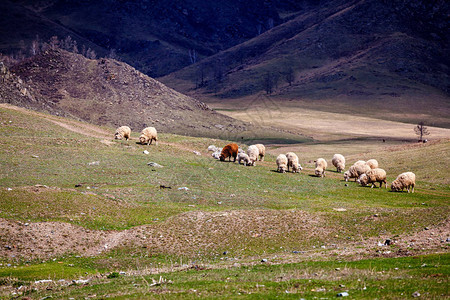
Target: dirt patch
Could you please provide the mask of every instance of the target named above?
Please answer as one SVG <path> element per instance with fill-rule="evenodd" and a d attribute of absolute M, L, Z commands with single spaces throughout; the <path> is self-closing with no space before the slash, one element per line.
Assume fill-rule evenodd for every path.
<path fill-rule="evenodd" d="M 321 217 L 297 210 L 279 211 L 258 210 L 254 211 L 188 212 L 175 216 L 160 224 L 139 226 L 125 231 L 110 231 L 90 230 L 70 224 L 58 222 L 25 223 L 0 219 L 0 233 L 1 239 L 0 256 L 5 258 L 46 259 L 70 253 L 86 256 L 93 256 L 118 247 L 132 247 L 147 248 L 148 252 L 181 255 L 194 255 L 228 247 L 233 244 L 243 246 L 255 242 L 264 241 L 294 233 L 302 239 L 313 239 L 319 236 L 327 236 L 332 230 Z M 448 250 L 448 245 L 445 241 L 450 235 L 450 222 L 448 219 L 437 226 L 425 229 L 418 232 L 393 238 L 388 235 L 354 241 L 343 240 L 334 244 L 293 254 L 281 253 L 276 260 L 283 263 L 308 258 L 323 258 L 333 255 L 357 258 L 382 256 L 391 257 Z M 394 246 L 382 245 L 389 238 Z"/>
<path fill-rule="evenodd" d="M 76 253 L 86 256 L 92 256 L 119 246 L 143 246 L 153 252 L 190 255 L 196 252 L 215 249 L 228 246 L 227 244 L 238 239 L 261 239 L 270 238 L 296 231 L 304 232 L 304 238 L 309 238 L 317 234 L 326 234 L 327 228 L 323 227 L 322 222 L 319 218 L 301 211 L 227 211 L 225 212 L 189 212 L 175 216 L 160 224 L 139 226 L 129 230 L 121 231 L 106 231 L 90 230 L 77 226 L 60 222 L 25 223 L 0 219 L 0 230 L 2 238 L 2 246 L 0 250 L 0 256 L 4 257 L 41 258 L 48 258 L 68 253 Z"/>

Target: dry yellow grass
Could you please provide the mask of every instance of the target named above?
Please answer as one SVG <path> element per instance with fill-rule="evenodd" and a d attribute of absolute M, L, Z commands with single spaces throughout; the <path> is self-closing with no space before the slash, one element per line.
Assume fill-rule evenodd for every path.
<path fill-rule="evenodd" d="M 243 110 L 229 111 L 225 110 L 220 112 L 234 118 L 250 122 L 259 125 L 272 126 L 300 133 L 320 141 L 333 141 L 348 138 L 371 138 L 405 140 L 413 140 L 417 138 L 413 130 L 415 124 L 410 124 L 365 117 L 319 111 L 296 107 L 287 107 L 274 104 L 270 105 L 265 104 L 264 106 L 252 106 Z M 450 129 L 434 127 L 428 126 L 430 133 L 431 131 L 430 139 L 446 139 L 450 138 Z"/>

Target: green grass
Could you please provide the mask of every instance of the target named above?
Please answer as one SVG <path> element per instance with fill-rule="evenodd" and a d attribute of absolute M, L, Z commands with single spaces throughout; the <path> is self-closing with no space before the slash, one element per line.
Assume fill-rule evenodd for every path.
<path fill-rule="evenodd" d="M 131 141 L 113 141 L 109 146 L 98 140 L 68 131 L 39 117 L 0 108 L 0 218 L 12 221 L 31 222 L 55 221 L 69 223 L 93 230 L 134 230 L 129 234 L 146 235 L 150 243 L 129 243 L 107 252 L 90 257 L 77 257 L 70 251 L 54 260 L 5 256 L 0 259 L 0 282 L 8 288 L 25 282 L 27 294 L 36 299 L 51 294 L 58 298 L 75 297 L 91 294 L 121 298 L 163 297 L 250 298 L 273 298 L 279 296 L 290 298 L 333 297 L 340 291 L 339 284 L 344 284 L 354 298 L 404 298 L 419 290 L 429 298 L 438 298 L 443 292 L 441 274 L 448 274 L 448 255 L 433 255 L 415 258 L 379 259 L 352 261 L 351 255 L 340 263 L 325 259 L 328 249 L 315 261 L 292 258 L 297 264 L 244 266 L 240 263 L 260 262 L 261 257 L 271 258 L 271 262 L 281 263 L 294 251 L 319 252 L 322 245 L 338 244 L 342 247 L 355 241 L 414 233 L 424 228 L 437 226 L 448 219 L 449 194 L 448 180 L 443 171 L 449 163 L 448 158 L 441 155 L 449 149 L 449 141 L 409 147 L 352 155 L 349 159 L 374 157 L 387 169 L 389 182 L 406 169 L 417 170 L 418 183 L 415 194 L 391 192 L 387 189 L 360 187 L 355 182 L 344 183 L 341 175 L 329 168 L 326 178 L 314 177 L 312 163 L 302 164 L 305 169 L 299 174 L 277 174 L 274 155 L 267 155 L 265 160 L 252 167 L 214 160 L 206 150 L 209 145 L 224 146 L 228 141 L 207 138 L 162 134 L 158 146 L 140 146 Z M 131 272 L 141 272 L 143 276 L 98 277 L 87 286 L 53 286 L 52 292 L 38 288 L 33 292 L 32 281 L 44 279 L 74 279 L 125 270 Z M 157 270 L 174 283 L 151 287 L 146 284 L 159 277 L 148 275 L 149 270 Z M 316 156 L 340 146 L 323 143 L 315 146 L 302 157 Z M 227 266 L 221 270 L 193 270 L 169 272 L 173 266 Z M 231 258 L 236 258 L 239 267 L 230 268 Z M 8 243 L 8 236 L 0 233 L 0 242 Z M 149 167 L 147 162 L 156 162 L 164 168 Z M 418 267 L 419 261 L 431 267 Z M 170 186 L 172 189 L 160 189 L 160 185 Z M 10 295 L 7 288 L 0 297 Z M 194 155 L 194 150 L 202 152 L 202 156 Z M 337 267 L 346 272 L 334 272 Z"/>
<path fill-rule="evenodd" d="M 373 259 L 353 261 L 306 261 L 295 263 L 271 265 L 270 260 L 266 263 L 241 264 L 231 269 L 206 269 L 199 267 L 186 268 L 182 271 L 149 275 L 143 270 L 140 275 L 103 276 L 98 279 L 92 279 L 88 285 L 57 286 L 58 284 L 49 284 L 52 290 L 48 291 L 31 282 L 36 278 L 47 278 L 57 281 L 62 275 L 66 280 L 74 277 L 80 269 L 77 265 L 70 267 L 56 263 L 48 263 L 40 265 L 42 272 L 40 277 L 35 272 L 34 266 L 3 270 L 0 274 L 8 277 L 11 281 L 25 285 L 32 285 L 37 289 L 28 293 L 33 299 L 50 295 L 57 298 L 70 297 L 78 298 L 87 295 L 95 294 L 100 297 L 106 297 L 115 299 L 186 298 L 219 298 L 223 299 L 238 298 L 264 299 L 279 298 L 291 299 L 320 297 L 333 297 L 342 292 L 348 292 L 351 299 L 397 299 L 410 298 L 414 292 L 418 292 L 427 299 L 448 298 L 448 277 L 450 273 L 450 255 L 444 254 L 423 256 Z M 149 286 L 154 281 L 159 281 L 161 276 L 166 281 L 159 285 Z M 83 271 L 93 271 L 84 267 Z"/>

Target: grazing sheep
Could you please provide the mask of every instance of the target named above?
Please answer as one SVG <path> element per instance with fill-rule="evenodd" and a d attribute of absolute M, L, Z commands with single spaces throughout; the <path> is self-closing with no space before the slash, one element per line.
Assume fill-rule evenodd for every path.
<path fill-rule="evenodd" d="M 349 168 L 349 170 L 344 173 L 344 177 L 345 181 L 349 181 L 350 178 L 355 178 L 355 182 L 356 182 L 360 175 L 365 173 L 370 170 L 370 167 L 364 162 L 363 164 L 361 163 L 356 164 L 356 163 Z"/>
<path fill-rule="evenodd" d="M 219 148 L 214 145 L 210 145 L 207 150 L 211 152 L 215 152 L 221 149 L 219 149 Z"/>
<path fill-rule="evenodd" d="M 360 160 L 356 161 L 353 165 L 361 165 L 366 164 L 366 161 Z"/>
<path fill-rule="evenodd" d="M 233 157 L 235 163 L 238 151 L 238 145 L 234 143 L 229 143 L 231 144 L 228 144 L 223 148 L 221 153 L 219 157 L 220 161 L 225 161 L 226 158 L 229 158 L 229 161 L 231 161 L 231 157 Z"/>
<path fill-rule="evenodd" d="M 126 126 L 122 126 L 118 128 L 117 127 L 114 137 L 115 139 L 120 140 L 124 138 L 128 141 L 131 135 L 131 131 L 130 127 Z"/>
<path fill-rule="evenodd" d="M 379 165 L 378 164 L 377 160 L 373 159 L 369 159 L 366 163 L 371 169 L 375 169 L 378 168 Z"/>
<path fill-rule="evenodd" d="M 220 158 L 221 151 L 219 150 L 216 151 L 211 154 L 213 158 L 218 159 Z"/>
<path fill-rule="evenodd" d="M 325 159 L 321 158 L 317 159 L 315 162 L 316 169 L 315 167 L 315 174 L 316 176 L 325 177 L 325 171 L 327 167 L 327 163 Z"/>
<path fill-rule="evenodd" d="M 333 158 L 332 159 L 332 164 L 337 168 L 337 172 L 342 172 L 345 168 L 345 157 L 343 155 L 339 154 L 334 154 Z"/>
<path fill-rule="evenodd" d="M 408 193 L 410 193 L 410 188 L 412 193 L 414 193 L 415 181 L 415 174 L 411 172 L 406 172 L 397 176 L 397 178 L 392 182 L 391 187 L 391 191 L 403 191 L 404 188 L 406 188 Z"/>
<path fill-rule="evenodd" d="M 287 169 L 287 171 L 289 171 L 289 167 L 291 167 L 293 173 L 299 173 L 302 169 L 301 165 L 298 162 L 298 157 L 295 153 L 291 152 L 285 153 L 288 160 Z"/>
<path fill-rule="evenodd" d="M 285 173 L 287 168 L 288 160 L 286 156 L 287 155 L 281 154 L 277 157 L 276 161 L 277 165 L 277 171 L 281 173 Z"/>
<path fill-rule="evenodd" d="M 244 165 L 245 166 L 249 165 L 251 161 L 250 160 L 249 156 L 245 153 L 238 153 L 237 160 L 240 165 L 242 160 Z"/>
<path fill-rule="evenodd" d="M 157 136 L 157 132 L 155 128 L 153 127 L 148 127 L 143 129 L 139 138 L 139 142 L 142 144 L 146 144 L 148 145 L 152 144 L 152 141 L 155 140 L 155 144 L 157 144 L 157 140 L 158 140 Z"/>
<path fill-rule="evenodd" d="M 254 145 L 258 148 L 259 152 L 259 160 L 262 161 L 264 160 L 265 152 L 265 146 L 262 144 L 256 144 Z"/>
<path fill-rule="evenodd" d="M 382 186 L 383 181 L 385 185 L 385 188 L 387 188 L 386 175 L 386 171 L 382 169 L 378 168 L 374 169 L 370 169 L 365 173 L 360 175 L 360 176 L 357 181 L 363 186 L 365 186 L 371 183 L 371 188 L 375 187 L 375 182 L 379 182 L 380 184 L 380 189 Z"/>
<path fill-rule="evenodd" d="M 252 145 L 248 147 L 247 153 L 248 155 L 250 160 L 250 164 L 249 165 L 253 166 L 257 165 L 254 163 L 257 161 L 259 154 L 259 150 L 257 146 L 256 145 Z"/>

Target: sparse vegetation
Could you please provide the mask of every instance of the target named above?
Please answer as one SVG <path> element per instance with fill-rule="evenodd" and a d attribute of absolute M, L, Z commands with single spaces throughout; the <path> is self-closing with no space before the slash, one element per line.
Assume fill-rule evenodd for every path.
<path fill-rule="evenodd" d="M 0 299 L 57 299 L 254 298 L 330 298 L 342 296 L 367 299 L 448 298 L 450 207 L 449 152 L 450 148 L 447 41 L 448 5 L 442 1 L 339 1 L 164 1 L 109 1 L 23 1 L 0 1 L 0 51 L 0 83 Z M 367 161 L 358 182 L 345 181 L 347 170 L 357 160 Z M 177 70 L 161 80 L 195 97 L 188 97 L 143 74 L 165 75 Z M 346 166 L 331 161 L 336 152 L 345 155 Z M 231 161 L 237 154 L 247 162 L 243 165 Z M 147 141 L 138 135 L 144 127 L 149 130 Z M 432 139 L 417 143 L 416 133 L 421 140 L 432 132 Z"/>
<path fill-rule="evenodd" d="M 379 297 L 384 293 L 398 297 L 418 291 L 431 297 L 444 293 L 440 283 L 445 276 L 447 255 L 431 255 L 446 251 L 448 244 L 440 242 L 448 229 L 448 179 L 437 174 L 431 158 L 448 148 L 448 141 L 377 150 L 361 155 L 357 148 L 346 156 L 347 160 L 375 158 L 387 169 L 389 182 L 406 166 L 417 171 L 418 180 L 415 193 L 391 193 L 384 189 L 362 188 L 351 182 L 345 187 L 341 174 L 329 167 L 326 178 L 314 178 L 314 164 L 306 160 L 328 150 L 330 144 L 306 145 L 299 158 L 304 168 L 300 173 L 276 173 L 275 155 L 266 154 L 265 160 L 252 167 L 213 160 L 206 151 L 209 144 L 225 145 L 227 141 L 162 134 L 158 146 L 143 146 L 130 142 L 113 140 L 114 128 L 97 128 L 98 137 L 85 136 L 94 129 L 84 129 L 74 121 L 33 113 L 2 107 L 0 111 L 0 176 L 1 243 L 11 247 L 0 249 L 0 278 L 8 278 L 0 292 L 2 296 L 18 291 L 20 281 L 21 295 L 36 298 L 43 298 L 50 293 L 63 297 L 75 297 L 92 293 L 112 296 L 143 297 L 150 291 L 162 292 L 169 297 L 233 297 L 243 292 L 266 297 L 281 293 L 287 297 L 332 296 L 345 289 L 354 297 Z M 159 162 L 164 168 L 153 168 L 147 165 L 148 160 Z M 57 124 L 71 124 L 78 132 L 65 129 Z M 388 246 L 376 246 L 386 239 L 396 241 Z M 103 274 L 115 274 L 123 271 L 127 275 L 111 278 Z M 394 258 L 404 255 L 426 255 L 416 258 Z M 35 284 L 40 279 L 51 279 L 51 282 Z M 149 149 L 149 156 L 142 153 L 142 149 Z M 193 150 L 201 151 L 202 155 L 194 155 Z M 172 189 L 160 189 L 161 184 Z M 435 277 L 426 274 L 444 274 Z M 419 282 L 426 276 L 427 282 Z M 67 284 L 80 279 L 79 283 Z"/>
<path fill-rule="evenodd" d="M 423 137 L 429 135 L 430 135 L 430 133 L 427 126 L 425 126 L 424 122 L 419 122 L 414 128 L 415 133 L 419 136 L 419 141 L 423 141 Z"/>

